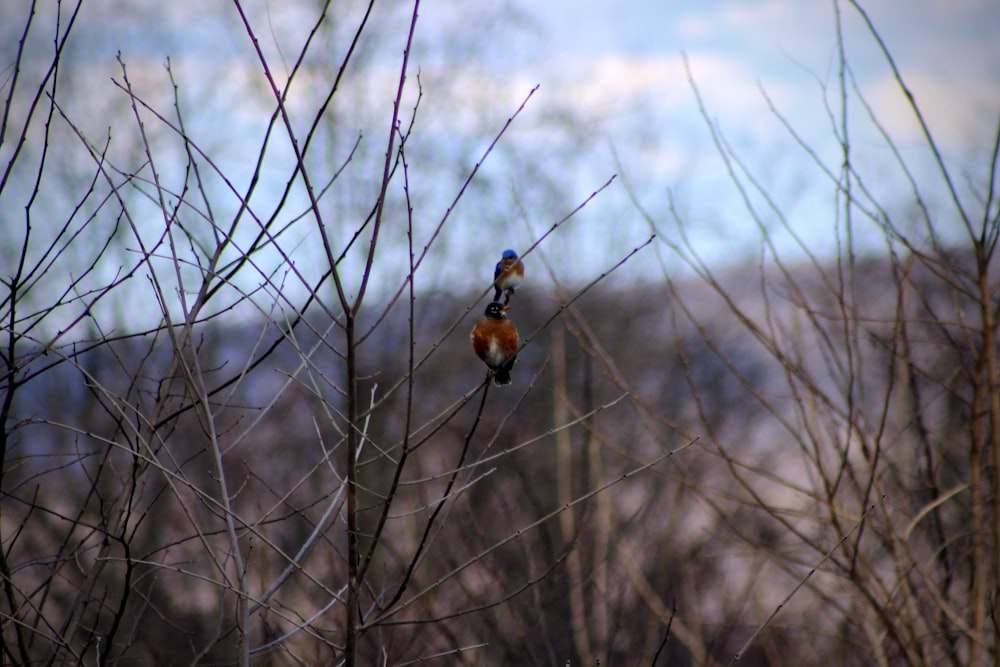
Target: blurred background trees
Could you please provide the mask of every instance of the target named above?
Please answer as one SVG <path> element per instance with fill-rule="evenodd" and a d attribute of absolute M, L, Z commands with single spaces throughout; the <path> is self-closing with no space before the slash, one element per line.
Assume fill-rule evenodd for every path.
<path fill-rule="evenodd" d="M 836 66 L 821 90 L 836 151 L 817 151 L 774 106 L 801 178 L 826 197 L 832 242 L 814 242 L 759 160 L 733 146 L 689 72 L 690 93 L 755 245 L 734 261 L 722 262 L 700 243 L 705 218 L 676 190 L 649 201 L 626 158 L 581 190 L 579 162 L 601 154 L 601 136 L 571 99 L 540 102 L 537 86 L 508 78 L 510 52 L 529 61 L 533 26 L 517 9 L 462 5 L 451 14 L 412 3 L 254 4 L 192 6 L 97 2 L 3 6 L 0 214 L 3 230 L 0 588 L 3 662 L 11 664 L 490 664 L 865 665 L 996 664 L 999 512 L 995 463 L 1000 455 L 1000 392 L 996 354 L 997 133 L 976 171 L 957 173 L 886 49 L 884 59 L 923 134 L 919 153 L 899 147 L 853 79 L 840 21 L 847 12 L 885 49 L 862 7 L 835 4 Z M 524 342 L 511 389 L 491 389 L 466 337 L 489 295 L 493 264 L 508 245 L 522 251 L 530 276 L 510 309 Z M 856 147 L 855 134 L 878 134 L 904 195 Z M 628 198 L 591 216 L 611 195 Z"/>

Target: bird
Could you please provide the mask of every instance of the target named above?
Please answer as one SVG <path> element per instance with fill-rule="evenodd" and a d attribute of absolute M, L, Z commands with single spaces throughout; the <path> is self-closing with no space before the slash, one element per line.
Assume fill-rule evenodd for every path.
<path fill-rule="evenodd" d="M 503 251 L 501 259 L 496 265 L 494 276 L 495 297 L 492 302 L 499 302 L 501 294 L 505 295 L 504 305 L 508 304 L 511 296 L 517 287 L 523 282 L 524 274 L 524 265 L 514 250 L 508 249 Z"/>
<path fill-rule="evenodd" d="M 494 385 L 499 386 L 509 385 L 512 381 L 510 373 L 515 363 L 519 344 L 519 336 L 515 325 L 507 317 L 507 308 L 497 300 L 488 304 L 483 318 L 476 323 L 469 335 L 476 355 L 484 361 L 490 370 Z"/>

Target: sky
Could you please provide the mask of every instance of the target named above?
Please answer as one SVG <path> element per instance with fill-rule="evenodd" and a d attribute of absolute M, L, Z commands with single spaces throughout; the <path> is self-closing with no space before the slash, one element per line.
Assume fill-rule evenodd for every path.
<path fill-rule="evenodd" d="M 690 251 L 717 267 L 777 253 L 794 262 L 808 252 L 827 259 L 836 248 L 837 211 L 834 178 L 841 165 L 836 7 L 840 9 L 849 75 L 851 158 L 874 197 L 894 216 L 913 216 L 913 187 L 897 164 L 902 159 L 930 209 L 944 221 L 956 220 L 932 154 L 878 43 L 853 5 L 825 0 L 631 0 L 519 0 L 508 3 L 422 1 L 405 107 L 412 108 L 420 71 L 424 98 L 415 131 L 438 156 L 428 171 L 415 150 L 410 155 L 415 218 L 431 231 L 445 213 L 464 177 L 535 85 L 538 89 L 434 242 L 438 254 L 421 287 L 433 290 L 460 284 L 470 265 L 491 268 L 502 248 L 524 249 L 613 176 L 614 182 L 538 249 L 538 262 L 549 260 L 563 278 L 582 285 L 650 237 L 652 219 L 659 239 L 616 274 L 626 281 L 660 277 L 665 256 L 670 271 L 685 269 L 669 245 L 690 241 Z M 168 117 L 173 113 L 173 89 L 164 67 L 169 56 L 191 135 L 237 184 L 247 181 L 274 103 L 234 3 L 208 3 L 191 23 L 191 3 L 90 0 L 74 28 L 73 75 L 64 75 L 59 91 L 63 111 L 99 146 L 112 126 L 112 148 L 124 149 L 122 170 L 141 169 L 130 106 L 115 82 L 123 79 L 119 51 L 137 91 Z M 1000 9 L 995 0 L 875 0 L 863 6 L 915 98 L 968 211 L 979 209 L 1000 112 Z M 350 165 L 361 177 L 326 196 L 333 212 L 368 210 L 384 155 L 384 138 L 405 37 L 408 3 L 375 3 L 390 15 L 372 41 L 382 54 L 357 66 L 353 87 L 332 106 L 343 145 L 322 149 L 337 163 L 361 133 L 366 140 Z M 303 42 L 318 5 L 245 0 L 263 49 L 279 80 Z M 308 120 L 328 86 L 339 51 L 315 45 L 315 66 L 288 97 L 291 110 Z M 278 134 L 254 204 L 264 217 L 288 178 L 290 151 Z M 180 191 L 185 157 L 171 131 L 163 131 L 161 166 L 170 185 Z M 303 235 L 288 241 L 300 266 L 323 266 L 321 246 Z M 334 3 L 328 26 L 349 33 L 364 3 Z M 68 130 L 59 157 L 80 162 L 85 183 L 94 163 Z M 857 235 L 871 253 L 885 251 L 877 225 L 869 225 Z M 45 29 L 35 29 L 35 47 L 43 66 L 53 43 Z M 391 295 L 402 282 L 391 272 L 373 282 Z M 558 122 L 571 114 L 581 134 L 560 136 Z M 405 247 L 398 243 L 387 265 L 405 269 Z M 220 220 L 238 209 L 238 201 L 226 190 L 229 208 L 213 207 Z M 298 190 L 288 204 L 289 217 L 309 204 Z M 353 217 L 341 214 L 343 239 L 353 234 Z M 739 162 L 723 162 L 716 140 Z M 766 249 L 760 240 L 762 227 L 775 242 Z M 15 12 L 16 5 L 1 5 L 0 19 Z M 15 38 L 0 53 L 10 59 Z M 160 235 L 154 213 L 149 234 Z M 163 126 L 148 116 L 147 131 Z M 553 189 L 537 187 L 540 179 L 552 181 Z M 428 231 L 416 245 L 432 240 Z"/>
<path fill-rule="evenodd" d="M 615 90 L 627 84 L 656 86 L 647 75 L 650 67 L 663 66 L 665 73 L 683 52 L 695 63 L 694 72 L 719 114 L 728 114 L 722 102 L 753 103 L 757 81 L 794 102 L 815 92 L 813 77 L 832 82 L 836 65 L 836 28 L 833 2 L 806 0 L 631 2 L 553 0 L 532 5 L 545 35 L 545 61 L 556 63 L 562 77 L 587 76 L 595 88 Z M 954 141 L 963 138 L 961 127 L 976 107 L 983 106 L 996 115 L 1000 80 L 1000 6 L 988 0 L 878 0 L 862 5 L 922 105 L 926 105 L 933 122 Z M 842 1 L 840 8 L 848 57 L 853 70 L 880 104 L 889 102 L 889 72 L 884 59 L 853 6 Z"/>
<path fill-rule="evenodd" d="M 684 202 L 696 229 L 705 229 L 702 246 L 709 257 L 723 238 L 744 244 L 757 235 L 715 152 L 683 65 L 685 56 L 709 118 L 750 168 L 792 213 L 792 224 L 818 251 L 833 247 L 829 184 L 817 186 L 815 174 L 769 107 L 762 90 L 789 123 L 833 170 L 841 161 L 826 104 L 839 114 L 837 29 L 834 2 L 791 0 L 637 2 L 551 0 L 532 4 L 528 13 L 540 24 L 540 56 L 520 73 L 526 81 L 536 79 L 557 98 L 567 96 L 596 117 L 644 205 L 664 219 L 668 189 Z M 988 0 L 876 0 L 862 5 L 916 100 L 937 144 L 958 181 L 974 181 L 986 173 L 1000 112 L 1000 5 Z M 854 7 L 842 1 L 839 5 L 847 61 L 858 90 L 929 194 L 940 181 L 921 129 L 876 39 Z M 911 187 L 899 175 L 894 155 L 852 90 L 849 121 L 855 158 L 881 196 L 904 207 L 911 198 Z M 793 249 L 795 242 L 779 233 L 780 248 Z"/>

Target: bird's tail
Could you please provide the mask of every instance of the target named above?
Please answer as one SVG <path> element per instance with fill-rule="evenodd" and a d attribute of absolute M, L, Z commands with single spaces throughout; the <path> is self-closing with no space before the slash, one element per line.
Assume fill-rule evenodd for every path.
<path fill-rule="evenodd" d="M 517 358 L 514 357 L 505 364 L 497 369 L 496 370 L 493 379 L 494 385 L 499 386 L 505 386 L 511 384 L 511 371 Z"/>

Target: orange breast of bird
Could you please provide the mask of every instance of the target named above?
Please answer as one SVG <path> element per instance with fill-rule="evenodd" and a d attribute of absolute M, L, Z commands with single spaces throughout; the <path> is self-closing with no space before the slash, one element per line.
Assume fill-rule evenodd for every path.
<path fill-rule="evenodd" d="M 515 326 L 508 320 L 483 319 L 477 324 L 472 331 L 470 336 L 474 350 L 479 357 L 491 368 L 498 368 L 516 354 L 519 342 L 518 334 Z"/>
<path fill-rule="evenodd" d="M 506 260 L 501 261 L 500 269 L 495 278 L 495 284 L 502 286 L 507 285 L 519 285 L 523 279 L 524 273 L 524 266 L 520 259 Z"/>

